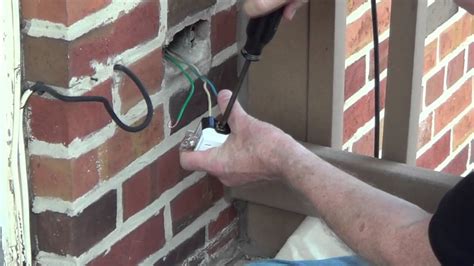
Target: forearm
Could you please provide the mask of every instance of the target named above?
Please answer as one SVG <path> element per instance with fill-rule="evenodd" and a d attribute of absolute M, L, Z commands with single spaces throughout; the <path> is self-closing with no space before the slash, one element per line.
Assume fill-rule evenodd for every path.
<path fill-rule="evenodd" d="M 414 205 L 368 185 L 329 164 L 294 142 L 287 142 L 285 149 L 289 151 L 281 167 L 284 178 L 291 186 L 304 195 L 333 230 L 352 248 L 363 256 L 380 265 L 393 264 L 402 264 L 432 265 L 438 262 L 432 253 L 428 239 L 427 228 L 431 215 Z"/>

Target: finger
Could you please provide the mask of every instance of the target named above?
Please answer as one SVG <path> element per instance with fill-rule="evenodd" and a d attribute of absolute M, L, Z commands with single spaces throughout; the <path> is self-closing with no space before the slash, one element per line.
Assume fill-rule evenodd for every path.
<path fill-rule="evenodd" d="M 284 17 L 289 20 L 292 20 L 298 9 L 302 7 L 303 5 L 307 3 L 307 0 L 295 0 L 286 6 L 284 13 Z"/>
<path fill-rule="evenodd" d="M 252 17 L 263 15 L 271 12 L 288 3 L 291 0 L 247 0 L 244 5 L 244 9 L 247 14 Z"/>
<path fill-rule="evenodd" d="M 241 106 L 238 101 L 236 101 L 233 106 L 230 115 L 228 119 L 228 121 L 231 126 L 236 124 L 238 118 L 246 115 L 246 113 Z M 224 113 L 232 95 L 232 92 L 229 90 L 223 90 L 219 93 L 218 97 L 218 101 L 219 109 L 220 109 L 222 113 Z"/>
<path fill-rule="evenodd" d="M 208 162 L 210 161 L 209 156 L 210 156 L 209 151 L 181 151 L 180 154 L 180 163 L 182 167 L 186 170 L 193 171 L 207 171 Z"/>

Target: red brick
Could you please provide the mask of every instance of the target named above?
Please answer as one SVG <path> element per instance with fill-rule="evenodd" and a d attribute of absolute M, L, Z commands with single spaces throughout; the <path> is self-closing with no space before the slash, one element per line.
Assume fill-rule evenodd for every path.
<path fill-rule="evenodd" d="M 472 94 L 472 79 L 470 79 L 460 88 L 445 102 L 439 107 L 435 111 L 435 135 L 439 132 L 449 123 L 464 110 L 471 104 Z"/>
<path fill-rule="evenodd" d="M 474 109 L 471 109 L 453 128 L 453 150 L 458 148 L 462 143 L 466 141 L 469 136 L 474 132 Z"/>
<path fill-rule="evenodd" d="M 111 0 L 78 1 L 76 0 L 21 0 L 21 8 L 23 19 L 35 19 L 46 20 L 57 23 L 60 23 L 68 26 L 81 19 L 101 9 L 110 4 Z"/>
<path fill-rule="evenodd" d="M 214 55 L 226 48 L 230 46 L 236 42 L 237 28 L 237 10 L 235 6 L 227 10 L 222 11 L 217 14 L 212 18 L 211 27 L 211 38 L 212 54 Z"/>
<path fill-rule="evenodd" d="M 389 44 L 389 38 L 388 38 L 379 44 L 379 53 L 380 61 L 379 59 L 380 65 L 380 73 L 387 69 L 388 64 Z M 374 51 L 372 48 L 370 55 L 370 61 L 369 80 L 375 79 L 374 78 Z"/>
<path fill-rule="evenodd" d="M 171 203 L 171 213 L 173 224 L 173 233 L 176 234 L 181 231 L 209 208 L 210 208 L 212 204 L 223 196 L 223 185 L 214 177 L 207 176 L 198 182 L 179 194 Z"/>
<path fill-rule="evenodd" d="M 438 46 L 437 45 L 437 39 L 435 39 L 425 47 L 424 56 L 424 74 L 425 74 L 429 71 L 436 65 L 437 59 Z"/>
<path fill-rule="evenodd" d="M 350 139 L 358 129 L 368 122 L 374 115 L 374 101 L 373 92 L 370 92 L 364 96 L 344 112 L 344 127 L 343 138 L 344 142 Z"/>
<path fill-rule="evenodd" d="M 180 166 L 179 159 L 179 144 L 177 146 L 171 149 L 161 156 L 154 162 L 137 173 L 123 184 L 123 197 L 124 219 L 126 219 L 143 209 L 155 200 L 159 198 L 163 192 L 173 187 L 191 173 L 191 172 L 185 170 Z"/>
<path fill-rule="evenodd" d="M 471 15 L 467 14 L 465 16 L 445 30 L 445 31 L 441 33 L 440 38 L 440 59 L 443 59 L 463 42 L 465 41 L 467 37 L 471 35 Z"/>
<path fill-rule="evenodd" d="M 368 0 L 348 0 L 347 3 L 347 14 L 349 14 L 356 10 L 358 8 Z"/>
<path fill-rule="evenodd" d="M 99 266 L 106 265 L 136 265 L 162 247 L 165 244 L 163 211 L 161 211 L 159 215 L 152 217 L 147 221 L 131 232 L 118 242 L 113 245 L 111 249 L 89 263 L 86 265 L 95 265 Z"/>
<path fill-rule="evenodd" d="M 443 93 L 444 87 L 445 69 L 443 68 L 439 71 L 428 80 L 426 84 L 425 106 L 428 106 L 441 96 Z"/>
<path fill-rule="evenodd" d="M 95 151 L 92 151 L 83 155 L 76 159 L 59 159 L 34 155 L 30 156 L 30 165 L 32 188 L 35 196 L 60 198 L 67 201 L 73 201 L 86 193 L 94 187 L 99 182 L 99 175 L 97 167 L 97 155 Z"/>
<path fill-rule="evenodd" d="M 180 164 L 179 151 L 179 145 L 178 145 L 168 151 L 159 158 L 154 162 L 150 165 L 153 184 L 153 195 L 157 197 L 167 190 L 173 187 L 187 176 L 192 173 L 183 169 Z"/>
<path fill-rule="evenodd" d="M 447 82 L 447 88 L 449 88 L 457 81 L 463 76 L 464 70 L 464 64 L 465 54 L 463 50 L 462 52 L 455 57 L 449 62 L 448 66 L 447 75 L 447 79 L 446 84 Z"/>
<path fill-rule="evenodd" d="M 469 152 L 469 146 L 466 146 L 459 154 L 455 156 L 452 160 L 442 171 L 442 172 L 449 173 L 455 175 L 459 175 L 459 176 L 466 171 L 467 167 L 468 158 Z"/>
<path fill-rule="evenodd" d="M 470 71 L 473 67 L 474 69 L 474 42 L 470 44 L 469 48 L 468 65 L 467 71 Z"/>
<path fill-rule="evenodd" d="M 43 97 L 35 96 L 30 99 L 29 105 L 31 109 L 31 117 L 30 121 L 31 133 L 34 138 L 43 141 L 51 143 L 60 143 L 67 145 L 76 138 L 83 138 L 92 133 L 102 128 L 111 122 L 111 118 L 101 103 L 69 103 L 54 99 L 54 100 Z M 107 98 L 111 103 L 111 90 L 112 82 L 109 80 L 99 85 L 90 92 L 84 94 L 87 96 L 102 96 Z"/>
<path fill-rule="evenodd" d="M 216 220 L 212 221 L 208 226 L 208 238 L 211 239 L 215 238 L 218 234 L 219 233 L 237 219 L 237 212 L 233 206 L 230 206 L 230 207 L 221 212 Z"/>
<path fill-rule="evenodd" d="M 151 174 L 150 167 L 146 167 L 137 173 L 123 184 L 123 219 L 125 220 L 146 207 L 152 200 L 152 178 Z"/>
<path fill-rule="evenodd" d="M 71 43 L 69 53 L 70 75 L 74 76 L 93 75 L 94 71 L 91 65 L 92 61 L 104 62 L 109 57 L 134 47 L 157 36 L 159 27 L 159 1 L 146 1 L 127 14 L 124 15 L 112 24 L 101 27 L 92 31 Z"/>
<path fill-rule="evenodd" d="M 372 156 L 374 151 L 374 130 L 372 129 L 366 134 L 353 144 L 352 151 L 353 152 L 357 154 L 359 154 L 367 156 Z"/>
<path fill-rule="evenodd" d="M 130 66 L 130 68 L 140 79 L 145 87 L 146 87 L 149 94 L 154 94 L 160 90 L 163 77 L 163 70 L 162 53 L 161 48 L 155 50 L 137 62 Z M 122 113 L 125 114 L 134 106 L 143 99 L 143 97 L 138 89 L 131 79 L 123 75 L 124 81 L 119 90 L 120 97 L 122 105 Z"/>
<path fill-rule="evenodd" d="M 372 25 L 371 12 L 367 11 L 363 16 L 358 19 L 347 26 L 346 43 L 346 56 L 349 56 L 360 50 L 362 48 L 369 44 L 372 39 Z M 377 5 L 378 14 L 379 20 L 379 32 L 382 33 L 389 28 L 390 18 L 391 0 L 384 0 Z"/>
<path fill-rule="evenodd" d="M 360 89 L 362 88 L 365 83 L 366 79 L 366 57 L 364 56 L 346 68 L 345 73 L 345 98 L 346 100 L 354 94 Z"/>
<path fill-rule="evenodd" d="M 193 260 L 189 261 L 185 264 L 182 262 L 186 259 L 197 250 L 204 246 L 205 242 L 205 228 L 202 228 L 192 236 L 186 240 L 173 250 L 164 257 L 159 260 L 155 265 L 156 266 L 182 265 L 200 265 L 200 261 Z M 197 260 L 202 260 L 202 258 L 197 258 Z"/>
<path fill-rule="evenodd" d="M 433 113 L 431 113 L 428 117 L 423 120 L 419 125 L 418 144 L 418 148 L 421 148 L 431 140 L 432 131 L 433 117 Z"/>
<path fill-rule="evenodd" d="M 37 240 L 38 248 L 42 251 L 54 253 L 60 255 L 64 255 L 79 256 L 92 247 L 114 230 L 116 226 L 116 216 L 117 198 L 116 191 L 114 190 L 109 192 L 83 210 L 80 214 L 72 217 L 66 214 L 59 213 L 48 211 L 35 215 L 33 221 L 35 221 L 37 230 Z"/>
<path fill-rule="evenodd" d="M 142 131 L 137 133 L 130 133 L 118 128 L 114 136 L 98 147 L 98 161 L 100 177 L 103 179 L 108 179 L 116 174 L 134 160 L 139 157 L 162 141 L 164 135 L 163 128 L 163 108 L 161 105 L 155 109 L 154 117 L 149 127 Z"/>
<path fill-rule="evenodd" d="M 450 154 L 450 142 L 451 136 L 449 131 L 443 136 L 418 158 L 416 162 L 417 166 L 429 169 L 434 169 L 444 161 L 446 157 Z"/>

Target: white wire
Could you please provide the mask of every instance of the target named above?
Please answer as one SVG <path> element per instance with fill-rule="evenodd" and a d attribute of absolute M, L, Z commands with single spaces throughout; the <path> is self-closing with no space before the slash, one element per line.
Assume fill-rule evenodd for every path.
<path fill-rule="evenodd" d="M 209 117 L 212 117 L 212 104 L 211 95 L 207 86 L 207 82 L 204 82 L 203 84 L 203 88 L 207 95 L 208 105 L 208 111 Z"/>
<path fill-rule="evenodd" d="M 212 100 L 210 92 L 207 86 L 207 81 L 201 79 L 203 82 L 203 88 L 206 94 L 207 94 L 208 108 L 208 112 L 210 117 L 212 117 Z M 191 63 L 187 62 L 178 54 L 170 50 L 167 50 L 171 55 L 175 57 L 179 60 L 183 62 L 185 62 L 197 72 L 199 76 L 202 76 L 202 73 L 199 68 L 195 65 Z"/>

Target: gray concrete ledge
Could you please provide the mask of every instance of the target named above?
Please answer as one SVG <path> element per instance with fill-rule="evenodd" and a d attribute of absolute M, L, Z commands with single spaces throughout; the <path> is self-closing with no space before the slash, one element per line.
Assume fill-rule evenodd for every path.
<path fill-rule="evenodd" d="M 342 151 L 310 144 L 303 144 L 310 150 L 320 157 L 339 168 L 353 175 L 363 181 L 373 186 L 411 202 L 430 212 L 434 211 L 443 195 L 458 182 L 462 179 L 460 177 L 432 171 L 403 164 L 371 158 Z M 316 216 L 317 214 L 312 208 L 300 195 L 284 184 L 273 182 L 261 182 L 230 189 L 230 196 L 234 198 L 311 216 Z"/>

